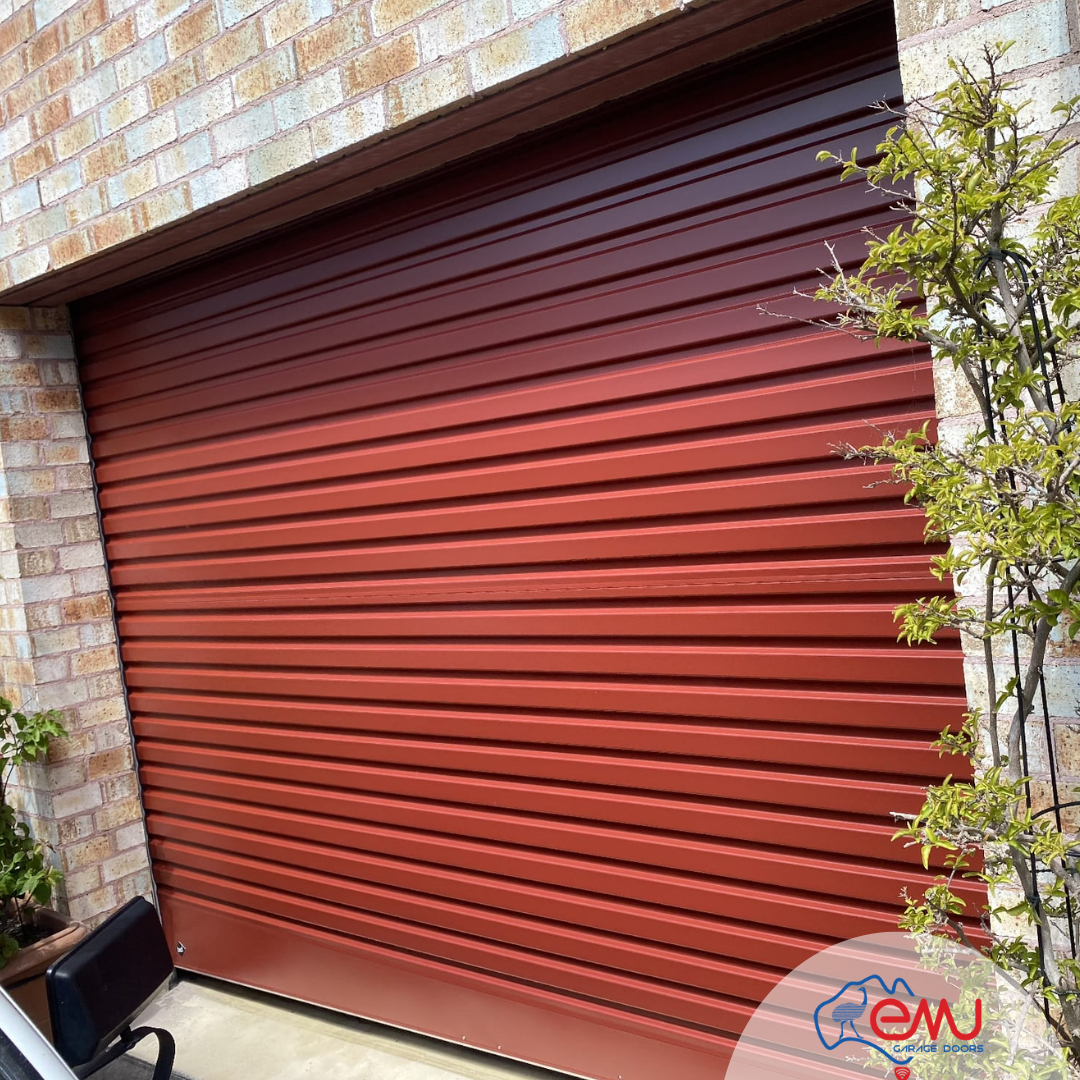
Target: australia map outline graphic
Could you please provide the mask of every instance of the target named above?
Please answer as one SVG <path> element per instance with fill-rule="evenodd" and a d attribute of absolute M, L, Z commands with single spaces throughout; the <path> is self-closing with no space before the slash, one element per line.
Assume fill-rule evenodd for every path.
<path fill-rule="evenodd" d="M 829 1050 L 834 1050 L 845 1043 L 858 1043 L 873 1049 L 897 1065 L 907 1065 L 913 1058 L 914 1054 L 901 1058 L 895 1056 L 878 1043 L 861 1035 L 855 1025 L 855 1021 L 860 1019 L 866 1010 L 868 1000 L 866 989 L 866 984 L 877 983 L 888 996 L 896 996 L 897 988 L 901 987 L 915 1000 L 915 994 L 903 978 L 897 978 L 890 987 L 879 975 L 872 975 L 863 979 L 847 983 L 841 990 L 817 1006 L 814 1012 L 814 1024 L 821 1043 Z M 852 990 L 860 991 L 862 1000 L 845 1001 L 835 1006 L 829 1014 L 828 1019 L 840 1024 L 839 1035 L 835 1042 L 830 1043 L 822 1029 L 820 1016 L 824 1010 Z M 850 1034 L 845 1033 L 845 1028 L 849 1029 Z"/>

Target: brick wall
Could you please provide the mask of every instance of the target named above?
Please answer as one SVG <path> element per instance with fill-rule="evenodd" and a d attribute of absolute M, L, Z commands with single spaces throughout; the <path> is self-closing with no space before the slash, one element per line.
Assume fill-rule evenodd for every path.
<path fill-rule="evenodd" d="M 688 5 L 682 0 L 66 0 L 0 0 L 0 101 L 6 122 L 0 135 L 0 290 L 28 281 L 343 151 L 468 102 L 472 98 L 635 30 Z"/>
<path fill-rule="evenodd" d="M 1059 101 L 1080 94 L 1080 11 L 1075 0 L 973 0 L 897 0 L 897 20 L 902 75 L 908 100 L 929 95 L 952 80 L 945 61 L 952 55 L 976 62 L 983 45 L 1001 41 L 1015 41 L 1004 63 L 1021 99 L 1033 102 L 1026 115 L 1032 129 L 1044 131 L 1055 125 L 1050 110 Z M 1080 786 L 1080 642 L 1071 645 L 1058 633 L 1048 649 L 1047 688 L 1053 741 L 1062 801 L 1076 798 L 1070 791 Z M 956 375 L 949 360 L 936 363 L 936 397 L 942 439 L 957 442 L 979 424 L 977 405 L 964 380 Z M 1049 757 L 1041 710 L 1037 709 L 1028 729 L 1028 743 L 1034 781 L 1032 794 L 1038 810 L 1050 804 Z M 967 678 L 970 704 L 986 709 L 986 670 L 981 645 L 965 640 Z M 1075 194 L 1080 184 L 1080 154 L 1074 153 L 1064 164 L 1055 195 Z M 1001 641 L 995 666 L 999 691 L 1013 675 L 1011 644 Z M 1080 371 L 1075 363 L 1066 373 L 1066 391 L 1074 400 L 1080 397 Z M 1080 832 L 1080 807 L 1063 812 L 1065 828 Z"/>
<path fill-rule="evenodd" d="M 46 764 L 27 768 L 18 780 L 13 799 L 29 818 L 36 835 L 53 845 L 55 861 L 65 873 L 59 905 L 92 924 L 135 894 L 150 895 L 151 885 L 141 804 L 133 764 L 129 726 L 117 654 L 115 627 L 105 568 L 72 343 L 64 311 L 53 309 L 0 308 L 0 652 L 3 668 L 3 693 L 24 709 L 61 708 L 71 738 L 54 741 Z"/>

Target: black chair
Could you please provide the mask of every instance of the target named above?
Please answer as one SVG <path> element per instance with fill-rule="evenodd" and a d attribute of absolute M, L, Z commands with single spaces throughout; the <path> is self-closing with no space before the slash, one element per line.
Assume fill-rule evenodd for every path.
<path fill-rule="evenodd" d="M 145 1027 L 132 1030 L 131 1022 L 171 981 L 174 971 L 171 955 L 155 907 L 139 896 L 120 909 L 65 956 L 52 965 L 45 975 L 54 1046 L 78 1077 L 87 1077 L 132 1049 L 142 1038 L 156 1034 L 160 1048 L 152 1080 L 170 1080 L 175 1054 L 175 1042 L 168 1031 Z"/>

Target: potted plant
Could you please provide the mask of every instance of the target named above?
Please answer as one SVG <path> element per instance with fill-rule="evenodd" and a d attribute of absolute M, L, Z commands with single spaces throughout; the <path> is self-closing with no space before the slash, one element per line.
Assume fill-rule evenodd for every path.
<path fill-rule="evenodd" d="M 88 934 L 84 926 L 47 907 L 61 873 L 48 862 L 46 846 L 33 836 L 27 824 L 19 820 L 8 798 L 12 775 L 18 767 L 43 759 L 52 738 L 67 735 L 57 710 L 39 711 L 28 716 L 0 696 L 0 983 L 46 1036 L 51 1034 L 44 979 L 47 968 Z"/>

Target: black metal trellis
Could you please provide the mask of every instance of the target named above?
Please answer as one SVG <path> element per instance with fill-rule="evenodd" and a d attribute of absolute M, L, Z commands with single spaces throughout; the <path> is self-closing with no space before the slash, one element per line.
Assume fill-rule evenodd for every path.
<path fill-rule="evenodd" d="M 1024 303 L 1036 360 L 1048 408 L 1053 410 L 1066 401 L 1057 353 L 1052 344 L 1052 332 L 1045 298 L 1029 263 L 1023 256 L 1012 252 L 990 252 L 976 266 L 975 277 L 983 275 L 996 260 L 1015 274 L 1023 290 Z M 1023 718 L 1020 728 L 1020 744 L 1023 774 L 1031 777 L 1031 764 L 1028 741 L 1028 725 L 1034 717 L 1035 708 L 1041 708 L 1052 804 L 1033 812 L 1033 818 L 1053 813 L 1058 831 L 1063 831 L 1062 810 L 1080 805 L 1080 800 L 1061 801 L 1061 797 L 1045 676 L 1041 669 L 1038 674 L 1038 692 L 1030 714 L 1025 715 L 1023 688 L 1024 669 L 1022 665 L 1018 632 L 1011 630 L 1011 650 L 1016 686 L 1017 704 Z M 1054 873 L 1047 868 L 1040 869 L 1032 856 L 1030 868 L 1035 895 L 1030 899 L 1037 918 L 1046 925 L 1046 934 L 1039 934 L 1037 943 L 1040 971 L 1046 980 L 1046 942 L 1053 948 L 1053 921 L 1060 921 L 1060 916 L 1048 916 L 1043 907 L 1039 877 Z M 991 408 L 991 373 L 984 359 L 982 363 L 982 377 L 989 437 L 993 440 L 1003 417 Z M 1078 959 L 1078 939 L 1077 912 L 1067 892 L 1064 903 L 1070 953 L 1072 960 Z M 1017 593 L 1014 583 L 1008 581 L 1006 588 L 1010 608 L 1014 605 Z M 1025 787 L 1028 808 L 1034 807 L 1029 780 Z M 1051 1005 L 1044 999 L 1043 1010 L 1049 1018 Z"/>

